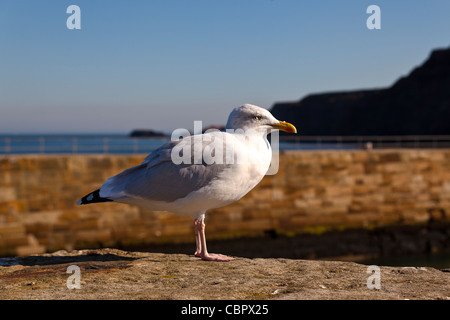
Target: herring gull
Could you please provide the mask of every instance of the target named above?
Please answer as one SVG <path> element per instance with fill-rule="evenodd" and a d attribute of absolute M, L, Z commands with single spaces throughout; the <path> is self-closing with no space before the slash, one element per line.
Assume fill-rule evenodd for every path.
<path fill-rule="evenodd" d="M 205 260 L 228 261 L 234 258 L 225 255 L 208 253 L 206 243 L 204 218 L 207 210 L 228 205 L 240 199 L 256 186 L 267 173 L 272 159 L 272 150 L 266 135 L 275 129 L 295 133 L 296 129 L 292 124 L 277 120 L 268 110 L 248 104 L 236 108 L 230 113 L 226 126 L 226 131 L 215 131 L 197 135 L 190 135 L 177 140 L 168 142 L 149 154 L 140 165 L 130 168 L 108 179 L 101 187 L 78 200 L 77 205 L 112 201 L 141 206 L 154 210 L 168 211 L 193 217 L 196 240 L 195 256 Z"/>

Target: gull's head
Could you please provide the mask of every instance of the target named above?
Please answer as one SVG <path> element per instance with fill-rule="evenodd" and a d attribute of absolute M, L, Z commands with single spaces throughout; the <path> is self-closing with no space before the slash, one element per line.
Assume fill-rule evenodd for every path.
<path fill-rule="evenodd" d="M 277 120 L 268 110 L 251 104 L 245 104 L 234 109 L 230 114 L 226 125 L 226 129 L 232 129 L 234 130 L 241 129 L 247 132 L 247 130 L 254 130 L 258 132 L 268 133 L 273 130 L 280 130 L 292 133 L 297 133 L 296 128 L 292 124 L 282 121 Z"/>

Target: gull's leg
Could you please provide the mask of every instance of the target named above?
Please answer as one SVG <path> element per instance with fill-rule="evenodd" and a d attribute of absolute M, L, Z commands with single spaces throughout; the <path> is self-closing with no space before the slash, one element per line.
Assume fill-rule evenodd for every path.
<path fill-rule="evenodd" d="M 195 219 L 194 222 L 194 226 L 196 241 L 196 250 L 194 254 L 196 257 L 200 257 L 201 249 L 200 229 L 199 225 L 201 222 L 201 220 L 199 219 Z"/>
<path fill-rule="evenodd" d="M 196 235 L 197 247 L 196 256 L 202 258 L 203 260 L 218 261 L 229 261 L 235 258 L 220 254 L 214 254 L 208 253 L 206 243 L 205 228 L 204 217 L 203 213 L 197 220 L 195 220 L 194 224 Z M 199 249 L 199 245 L 200 247 L 200 252 Z"/>

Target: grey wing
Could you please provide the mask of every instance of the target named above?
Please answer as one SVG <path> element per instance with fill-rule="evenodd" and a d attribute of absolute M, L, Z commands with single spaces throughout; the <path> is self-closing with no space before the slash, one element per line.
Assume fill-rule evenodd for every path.
<path fill-rule="evenodd" d="M 169 142 L 157 149 L 148 156 L 141 165 L 128 169 L 117 175 L 111 178 L 102 186 L 100 190 L 102 197 L 107 197 L 111 199 L 116 200 L 131 198 L 139 198 L 160 201 L 170 202 L 186 196 L 193 191 L 197 190 L 209 184 L 228 165 L 215 163 L 209 164 L 203 162 L 200 164 L 194 164 L 193 153 L 191 156 L 191 163 L 186 163 L 176 164 L 172 161 L 171 156 L 172 149 L 177 145 L 180 150 L 182 146 L 189 147 L 193 150 L 194 139 L 190 136 L 181 140 Z M 202 150 L 211 143 L 207 141 L 202 141 Z"/>

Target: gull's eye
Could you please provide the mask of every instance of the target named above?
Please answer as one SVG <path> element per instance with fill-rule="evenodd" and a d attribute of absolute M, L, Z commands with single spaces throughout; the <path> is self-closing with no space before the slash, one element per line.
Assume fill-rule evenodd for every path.
<path fill-rule="evenodd" d="M 255 114 L 254 119 L 258 121 L 262 119 L 262 116 L 258 115 L 256 115 Z"/>

